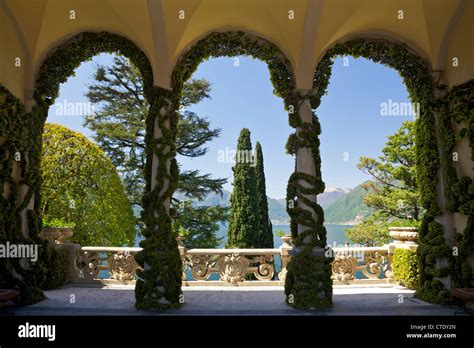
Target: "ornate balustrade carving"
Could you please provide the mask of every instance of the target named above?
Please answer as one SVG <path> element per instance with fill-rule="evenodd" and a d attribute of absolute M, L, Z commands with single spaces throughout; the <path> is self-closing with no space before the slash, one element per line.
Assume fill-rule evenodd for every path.
<path fill-rule="evenodd" d="M 117 282 L 125 284 L 132 283 L 135 279 L 136 272 L 139 267 L 134 257 L 141 248 L 101 247 L 82 247 L 81 251 L 76 259 L 76 263 L 78 270 L 78 282 L 87 282 L 100 281 L 104 279 L 110 282 Z M 100 276 L 101 271 L 107 271 L 109 276 L 104 278 Z"/>
<path fill-rule="evenodd" d="M 217 274 L 216 281 L 220 284 L 226 283 L 235 285 L 252 280 L 254 284 L 276 284 L 280 285 L 285 281 L 287 264 L 290 260 L 292 247 L 290 236 L 283 236 L 281 248 L 269 249 L 194 249 L 188 250 L 184 247 L 182 237 L 178 237 L 178 246 L 183 263 L 183 284 L 188 285 L 194 284 L 198 285 L 209 281 L 213 274 Z M 72 282 L 96 282 L 129 284 L 135 281 L 137 270 L 140 268 L 134 257 L 142 248 L 98 247 L 81 247 L 75 259 L 75 265 L 78 275 Z M 380 247 L 353 247 L 333 248 L 334 261 L 332 265 L 332 277 L 334 281 L 346 284 L 363 281 L 390 281 L 393 276 L 391 265 L 391 260 L 395 247 L 391 244 Z"/>
<path fill-rule="evenodd" d="M 391 253 L 388 245 L 381 247 L 355 247 L 333 248 L 334 258 L 332 266 L 332 279 L 347 284 L 353 281 L 365 279 L 363 278 L 355 279 L 356 272 L 360 272 L 366 279 L 374 280 L 385 279 L 391 280 L 393 273 L 391 267 Z"/>
<path fill-rule="evenodd" d="M 187 251 L 184 257 L 184 263 L 185 271 L 190 269 L 192 277 L 196 281 L 208 280 L 213 273 L 219 274 L 219 280 L 234 284 L 245 281 L 246 275 L 253 274 L 257 280 L 265 281 L 269 281 L 273 279 L 275 274 L 274 261 L 275 256 L 280 255 L 280 249 L 192 249 Z"/>

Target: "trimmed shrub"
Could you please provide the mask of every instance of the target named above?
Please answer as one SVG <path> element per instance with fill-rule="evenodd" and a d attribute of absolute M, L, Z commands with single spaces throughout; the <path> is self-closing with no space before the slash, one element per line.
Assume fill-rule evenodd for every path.
<path fill-rule="evenodd" d="M 416 252 L 411 250 L 405 249 L 396 249 L 393 258 L 393 263 L 394 279 L 402 285 L 411 289 L 417 289 L 418 287 L 419 276 L 418 273 L 418 264 Z"/>
<path fill-rule="evenodd" d="M 68 250 L 64 249 L 57 249 L 51 248 L 48 250 L 48 254 L 46 262 L 47 267 L 47 271 L 46 277 L 40 288 L 44 290 L 49 290 L 59 288 L 67 282 L 67 275 L 68 269 L 69 255 Z"/>

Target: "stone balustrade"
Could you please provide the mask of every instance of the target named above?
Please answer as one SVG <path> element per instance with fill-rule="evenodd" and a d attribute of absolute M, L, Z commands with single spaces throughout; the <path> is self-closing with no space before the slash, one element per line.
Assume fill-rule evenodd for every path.
<path fill-rule="evenodd" d="M 392 266 L 392 252 L 388 244 L 381 247 L 352 247 L 332 248 L 333 252 L 334 260 L 332 264 L 332 278 L 335 283 L 349 284 L 354 281 L 359 282 L 380 282 L 382 281 L 391 282 L 393 277 Z"/>
<path fill-rule="evenodd" d="M 279 248 L 267 249 L 186 249 L 183 244 L 183 238 L 178 236 L 178 246 L 183 264 L 183 286 L 202 285 L 283 285 L 286 277 L 286 267 L 291 257 L 292 244 L 290 236 L 282 236 L 282 244 Z M 336 247 L 329 249 L 334 260 L 332 267 L 332 278 L 335 284 L 386 282 L 393 282 L 392 261 L 393 253 L 397 247 L 410 248 L 416 248 L 416 231 L 412 229 L 405 229 L 393 233 L 393 238 L 402 238 L 386 245 L 374 247 Z M 134 257 L 142 249 L 138 247 L 81 247 L 76 244 L 77 248 L 68 248 L 75 253 L 70 259 L 70 281 L 74 283 L 104 283 L 133 284 L 139 267 Z"/>
<path fill-rule="evenodd" d="M 236 285 L 245 281 L 247 275 L 253 275 L 256 280 L 263 281 L 270 281 L 274 279 L 275 275 L 275 257 L 280 255 L 280 249 L 191 249 L 184 254 L 183 261 L 184 269 L 183 278 L 186 282 L 186 270 L 190 270 L 193 280 L 198 281 L 207 281 L 212 274 L 219 274 L 219 280 Z"/>
<path fill-rule="evenodd" d="M 77 274 L 74 280 L 77 283 L 92 283 L 96 282 L 129 284 L 135 282 L 136 271 L 140 268 L 135 259 L 135 255 L 143 248 L 135 247 L 82 247 L 79 254 L 75 259 L 75 265 L 77 268 Z"/>

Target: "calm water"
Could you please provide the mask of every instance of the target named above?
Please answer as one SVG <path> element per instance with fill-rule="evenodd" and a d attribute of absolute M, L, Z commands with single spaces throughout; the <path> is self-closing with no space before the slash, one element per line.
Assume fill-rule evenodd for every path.
<path fill-rule="evenodd" d="M 325 224 L 327 232 L 327 244 L 333 247 L 335 242 L 338 245 L 343 245 L 349 239 L 345 236 L 344 229 L 351 226 L 345 225 Z M 274 247 L 277 248 L 281 246 L 281 238 L 276 235 L 277 231 L 281 230 L 285 232 L 285 234 L 290 234 L 290 225 L 273 225 L 274 241 Z M 223 237 L 223 238 L 218 248 L 223 248 L 226 242 L 227 238 L 226 231 L 227 233 L 227 226 L 223 224 L 217 233 L 218 237 Z M 142 237 L 136 240 L 135 246 L 138 247 L 139 246 L 139 242 L 142 238 Z"/>
<path fill-rule="evenodd" d="M 338 245 L 343 245 L 349 239 L 345 236 L 344 229 L 351 226 L 343 225 L 325 224 L 327 232 L 327 245 L 333 246 L 334 242 Z M 290 234 L 290 225 L 273 225 L 274 241 L 274 247 L 277 248 L 281 246 L 281 238 L 276 235 L 277 231 L 281 230 L 285 232 L 285 234 Z M 221 243 L 220 248 L 224 247 L 226 240 L 226 235 L 227 227 L 223 224 L 218 232 L 218 237 L 225 237 Z"/>
<path fill-rule="evenodd" d="M 327 232 L 327 244 L 333 247 L 335 242 L 338 246 L 342 246 L 348 240 L 344 233 L 344 229 L 351 226 L 343 225 L 325 224 Z M 273 225 L 274 241 L 274 248 L 279 248 L 281 245 L 281 238 L 276 235 L 277 231 L 281 230 L 285 232 L 285 234 L 290 234 L 290 225 Z M 227 225 L 222 225 L 217 234 L 219 237 L 223 237 L 219 247 L 223 248 L 226 242 Z M 275 272 L 278 273 L 281 267 L 280 259 L 277 257 L 275 260 Z M 214 274 L 209 277 L 209 280 L 218 280 L 219 278 L 218 274 Z M 187 280 L 193 280 L 190 269 L 187 272 Z M 139 241 L 138 239 L 135 246 L 138 246 Z"/>

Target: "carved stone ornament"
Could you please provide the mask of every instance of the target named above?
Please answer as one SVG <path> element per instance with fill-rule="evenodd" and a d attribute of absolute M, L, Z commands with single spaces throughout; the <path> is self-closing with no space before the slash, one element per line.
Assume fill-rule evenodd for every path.
<path fill-rule="evenodd" d="M 246 270 L 249 264 L 249 260 L 244 256 L 237 254 L 232 254 L 230 255 L 224 255 L 217 261 L 217 265 L 219 270 L 220 279 L 232 283 L 236 283 L 241 282 L 245 279 Z"/>
<path fill-rule="evenodd" d="M 99 268 L 100 260 L 98 253 L 94 252 L 89 252 L 87 251 L 80 255 L 77 263 L 80 271 L 80 278 L 93 279 L 97 276 L 99 272 Z"/>
<path fill-rule="evenodd" d="M 256 272 L 254 272 L 255 277 L 259 280 L 272 280 L 275 272 L 274 271 L 273 262 L 274 258 L 273 255 L 266 255 L 264 256 L 259 256 L 255 258 L 254 257 L 254 261 L 258 263 L 258 267 Z"/>
<path fill-rule="evenodd" d="M 344 282 L 347 282 L 353 280 L 355 274 L 356 266 L 354 258 L 350 255 L 346 254 L 336 254 L 335 258 L 332 265 L 332 279 Z"/>
<path fill-rule="evenodd" d="M 135 274 L 138 266 L 133 256 L 129 254 L 123 252 L 119 252 L 110 256 L 107 261 L 109 265 L 111 274 L 111 278 L 121 281 L 131 281 L 135 279 Z"/>

